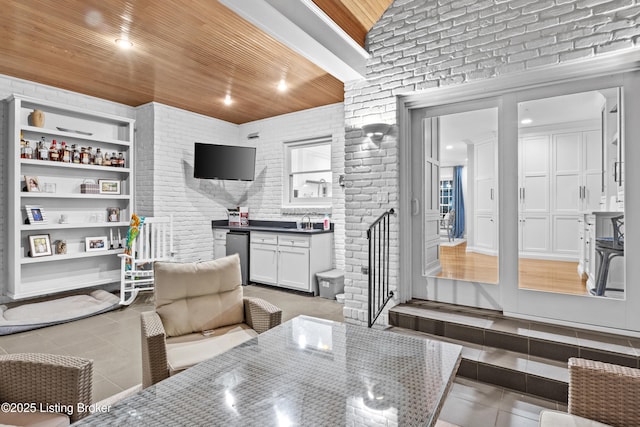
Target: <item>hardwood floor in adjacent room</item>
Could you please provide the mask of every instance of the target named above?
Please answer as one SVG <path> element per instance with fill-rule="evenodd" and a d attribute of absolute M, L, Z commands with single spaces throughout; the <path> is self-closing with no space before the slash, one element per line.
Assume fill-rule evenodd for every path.
<path fill-rule="evenodd" d="M 519 288 L 578 295 L 584 295 L 588 293 L 586 287 L 586 280 L 579 276 L 577 270 L 578 262 L 531 259 L 521 258 L 519 264 Z M 467 242 L 454 246 L 440 246 L 441 273 L 436 276 L 459 280 L 486 283 L 498 283 L 498 257 L 470 252 L 466 252 Z"/>

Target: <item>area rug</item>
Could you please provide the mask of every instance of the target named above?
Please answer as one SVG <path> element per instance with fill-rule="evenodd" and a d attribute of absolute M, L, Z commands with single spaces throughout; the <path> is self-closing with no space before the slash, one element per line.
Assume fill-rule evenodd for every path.
<path fill-rule="evenodd" d="M 0 305 L 0 335 L 6 335 L 68 322 L 92 316 L 113 310 L 119 307 L 120 298 L 103 290 L 95 290 L 88 294 L 76 295 L 35 303 L 29 303 L 10 308 L 4 305 Z"/>
<path fill-rule="evenodd" d="M 448 246 L 446 247 L 456 246 L 466 242 L 466 239 L 461 238 L 457 238 L 452 241 L 450 241 L 446 238 L 441 238 L 440 242 L 440 246 Z"/>

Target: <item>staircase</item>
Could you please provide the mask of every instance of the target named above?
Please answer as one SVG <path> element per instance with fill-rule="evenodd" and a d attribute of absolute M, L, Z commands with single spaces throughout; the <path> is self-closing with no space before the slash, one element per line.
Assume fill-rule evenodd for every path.
<path fill-rule="evenodd" d="M 389 312 L 390 330 L 400 333 L 417 334 L 435 339 L 463 345 L 462 359 L 457 375 L 467 378 L 560 402 L 566 404 L 568 392 L 568 378 L 567 361 L 571 356 L 602 361 L 636 368 L 640 367 L 640 339 L 600 333 L 530 321 L 505 318 L 499 312 L 440 303 L 414 300 L 394 307 Z"/>

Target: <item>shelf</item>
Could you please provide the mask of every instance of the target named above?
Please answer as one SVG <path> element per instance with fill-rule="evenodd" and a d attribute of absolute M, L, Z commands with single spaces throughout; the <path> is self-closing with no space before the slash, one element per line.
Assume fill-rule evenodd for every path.
<path fill-rule="evenodd" d="M 132 196 L 128 195 L 97 194 L 77 193 L 57 193 L 35 192 L 21 192 L 21 198 L 40 198 L 63 199 L 95 199 L 126 200 L 130 200 Z"/>
<path fill-rule="evenodd" d="M 37 133 L 54 136 L 77 139 L 80 139 L 84 141 L 90 141 L 94 142 L 120 146 L 125 147 L 131 147 L 131 143 L 126 141 L 107 139 L 100 138 L 89 135 L 85 135 L 80 133 L 60 131 L 58 130 L 43 128 L 32 126 L 22 125 L 21 130 L 25 132 L 30 132 Z"/>
<path fill-rule="evenodd" d="M 83 169 L 98 171 L 107 171 L 119 173 L 131 173 L 131 168 L 126 168 L 107 166 L 91 165 L 59 162 L 43 160 L 31 159 L 20 159 L 20 163 L 26 165 L 33 165 L 47 167 L 58 167 L 62 168 Z"/>
<path fill-rule="evenodd" d="M 59 261 L 82 258 L 98 257 L 103 256 L 114 255 L 118 254 L 123 253 L 124 249 L 116 249 L 112 250 L 98 251 L 86 252 L 82 252 L 67 254 L 55 255 L 39 257 L 32 258 L 30 257 L 21 258 L 20 263 L 23 264 L 29 264 L 45 262 Z"/>
<path fill-rule="evenodd" d="M 25 291 L 21 289 L 19 292 L 8 292 L 8 296 L 13 299 L 19 299 L 44 295 L 82 288 L 93 287 L 111 283 L 116 283 L 120 281 L 120 273 L 119 269 L 99 273 L 97 279 L 95 275 L 84 275 L 67 280 L 63 283 L 57 280 L 46 280 L 24 282 L 22 288 L 29 289 Z"/>
<path fill-rule="evenodd" d="M 26 224 L 22 225 L 20 229 L 23 231 L 39 230 L 60 229 L 70 229 L 93 228 L 116 227 L 129 226 L 129 222 L 124 222 L 111 222 L 89 223 L 78 223 L 64 224 L 54 223 L 31 225 L 33 224 Z"/>

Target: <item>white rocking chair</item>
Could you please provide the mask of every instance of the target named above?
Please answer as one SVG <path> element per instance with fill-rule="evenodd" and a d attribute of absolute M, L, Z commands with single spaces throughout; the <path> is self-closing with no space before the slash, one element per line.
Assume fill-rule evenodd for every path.
<path fill-rule="evenodd" d="M 119 254 L 121 261 L 121 282 L 120 305 L 130 305 L 135 299 L 140 291 L 153 290 L 154 286 L 153 265 L 154 261 L 170 261 L 174 258 L 173 239 L 173 226 L 172 217 L 146 217 L 139 227 L 139 233 L 132 243 L 131 248 L 131 254 Z"/>

